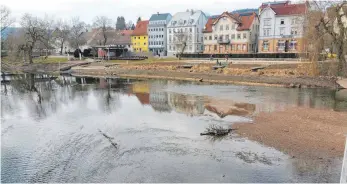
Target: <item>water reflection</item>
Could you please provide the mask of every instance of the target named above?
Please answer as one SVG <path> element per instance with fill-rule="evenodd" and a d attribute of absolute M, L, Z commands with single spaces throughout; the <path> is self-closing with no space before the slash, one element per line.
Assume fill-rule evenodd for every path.
<path fill-rule="evenodd" d="M 339 160 L 328 163 L 310 163 L 304 164 L 276 150 L 246 139 L 237 137 L 232 134 L 217 140 L 213 137 L 199 136 L 212 122 L 227 128 L 234 122 L 241 121 L 243 117 L 248 117 L 260 111 L 269 111 L 290 106 L 310 106 L 343 110 L 345 101 L 336 101 L 334 91 L 314 90 L 252 87 L 223 85 L 206 85 L 183 82 L 159 80 L 142 81 L 123 79 L 58 76 L 23 75 L 6 78 L 9 82 L 4 82 L 1 87 L 2 149 L 1 168 L 2 182 L 294 182 L 315 182 L 338 182 L 338 168 Z M 319 166 L 321 170 L 313 169 Z M 313 93 L 317 98 L 312 98 Z"/>

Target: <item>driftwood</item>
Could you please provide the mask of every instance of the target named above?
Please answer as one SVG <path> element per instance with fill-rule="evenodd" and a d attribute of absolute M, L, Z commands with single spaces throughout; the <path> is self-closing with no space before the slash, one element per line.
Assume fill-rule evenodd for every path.
<path fill-rule="evenodd" d="M 109 136 L 104 133 L 99 129 L 98 131 L 107 139 L 108 139 L 108 140 L 111 144 L 113 146 L 116 148 L 118 148 L 117 145 L 117 143 L 113 142 L 113 140 L 114 138 Z"/>
<path fill-rule="evenodd" d="M 204 133 L 200 133 L 201 136 L 205 135 L 214 136 L 224 136 L 228 134 L 235 129 L 226 129 L 221 126 L 217 125 L 210 125 L 206 130 Z"/>

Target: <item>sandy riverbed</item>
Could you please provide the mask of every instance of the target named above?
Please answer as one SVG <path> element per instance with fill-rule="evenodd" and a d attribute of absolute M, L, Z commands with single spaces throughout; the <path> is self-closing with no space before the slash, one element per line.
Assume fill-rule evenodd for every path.
<path fill-rule="evenodd" d="M 273 147 L 294 157 L 304 158 L 308 157 L 318 159 L 324 159 L 338 157 L 343 157 L 347 131 L 347 112 L 336 112 L 331 110 L 300 108 L 291 108 L 284 111 L 268 113 L 262 112 L 255 116 L 254 123 L 235 124 L 233 128 L 237 128 L 236 133 L 243 137 L 259 142 L 267 146 Z"/>

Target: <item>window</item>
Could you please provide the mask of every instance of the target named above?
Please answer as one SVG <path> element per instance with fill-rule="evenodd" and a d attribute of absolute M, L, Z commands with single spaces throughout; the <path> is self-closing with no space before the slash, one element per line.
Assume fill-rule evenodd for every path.
<path fill-rule="evenodd" d="M 157 38 L 160 36 L 156 35 L 156 39 Z"/>
<path fill-rule="evenodd" d="M 142 37 L 145 39 L 146 39 L 146 37 Z"/>
<path fill-rule="evenodd" d="M 188 40 L 191 41 L 192 39 L 192 37 L 191 33 L 188 37 Z"/>
<path fill-rule="evenodd" d="M 269 47 L 269 45 L 268 41 L 263 41 L 263 46 L 262 44 L 263 50 L 264 51 L 268 51 Z"/>
<path fill-rule="evenodd" d="M 285 50 L 285 41 L 283 40 L 279 40 L 277 44 L 278 50 L 278 51 L 282 51 Z"/>
<path fill-rule="evenodd" d="M 283 28 L 280 28 L 280 33 L 281 37 L 283 35 L 285 35 L 285 28 L 281 27 Z"/>
<path fill-rule="evenodd" d="M 229 39 L 229 35 L 225 35 L 225 39 L 228 40 Z"/>
<path fill-rule="evenodd" d="M 171 44 L 169 47 L 170 52 L 172 48 L 171 49 Z"/>
<path fill-rule="evenodd" d="M 227 25 L 225 26 L 226 30 L 229 30 L 229 25 Z"/>
<path fill-rule="evenodd" d="M 242 49 L 244 50 L 242 51 L 246 51 L 247 49 L 247 45 L 244 44 Z"/>
<path fill-rule="evenodd" d="M 140 39 L 140 37 L 137 38 Z"/>
<path fill-rule="evenodd" d="M 271 19 L 265 19 L 264 22 L 264 26 L 270 26 L 271 24 Z"/>
<path fill-rule="evenodd" d="M 169 33 L 172 33 L 172 31 L 173 30 L 169 29 Z"/>
<path fill-rule="evenodd" d="M 143 44 L 146 45 L 146 43 Z"/>
<path fill-rule="evenodd" d="M 281 25 L 284 25 L 285 24 L 284 19 L 281 19 L 280 22 Z"/>
<path fill-rule="evenodd" d="M 220 31 L 223 31 L 223 25 L 220 25 Z"/>
<path fill-rule="evenodd" d="M 233 43 L 232 47 L 232 51 L 235 51 L 235 45 Z"/>
<path fill-rule="evenodd" d="M 212 36 L 209 36 L 209 40 L 212 40 Z"/>
<path fill-rule="evenodd" d="M 136 37 L 133 38 L 136 39 Z"/>
<path fill-rule="evenodd" d="M 270 36 L 270 33 L 271 29 L 266 29 L 262 30 L 264 31 L 264 36 Z"/>
<path fill-rule="evenodd" d="M 217 40 L 218 39 L 218 35 L 214 35 L 214 40 Z"/>
<path fill-rule="evenodd" d="M 289 46 L 291 50 L 296 50 L 297 46 L 297 41 L 296 40 L 292 40 L 291 39 L 290 44 Z"/>
<path fill-rule="evenodd" d="M 231 37 L 231 39 L 235 39 L 235 34 L 232 34 Z"/>
<path fill-rule="evenodd" d="M 189 51 L 192 51 L 192 45 L 189 45 Z"/>
<path fill-rule="evenodd" d="M 247 39 L 247 34 L 245 33 L 243 33 L 243 39 Z"/>
<path fill-rule="evenodd" d="M 241 45 L 239 43 L 237 46 L 237 50 L 240 51 L 241 51 Z"/>
<path fill-rule="evenodd" d="M 197 33 L 199 33 L 199 28 L 197 28 Z"/>
<path fill-rule="evenodd" d="M 136 43 L 133 44 L 136 45 Z"/>
<path fill-rule="evenodd" d="M 177 50 L 176 49 L 174 45 L 173 47 L 173 51 Z"/>
<path fill-rule="evenodd" d="M 299 21 L 298 18 L 293 18 L 292 21 L 292 25 L 298 24 Z"/>
<path fill-rule="evenodd" d="M 237 34 L 237 39 L 241 39 L 241 34 Z"/>
<path fill-rule="evenodd" d="M 217 49 L 217 45 L 214 45 L 214 51 L 218 50 Z"/>
<path fill-rule="evenodd" d="M 236 29 L 235 28 L 235 24 L 232 24 L 232 30 Z"/>
<path fill-rule="evenodd" d="M 169 42 L 171 42 L 172 38 L 171 34 L 170 36 L 169 34 Z"/>
<path fill-rule="evenodd" d="M 297 35 L 298 33 L 298 28 L 291 28 L 291 35 Z"/>
<path fill-rule="evenodd" d="M 192 28 L 189 28 L 189 32 L 192 32 Z"/>
<path fill-rule="evenodd" d="M 223 35 L 220 35 L 219 38 L 219 40 L 223 40 Z"/>

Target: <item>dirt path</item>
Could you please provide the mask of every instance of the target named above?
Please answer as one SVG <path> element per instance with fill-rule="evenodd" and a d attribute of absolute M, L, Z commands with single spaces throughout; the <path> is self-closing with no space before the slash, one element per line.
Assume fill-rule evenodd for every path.
<path fill-rule="evenodd" d="M 292 108 L 281 112 L 261 113 L 255 116 L 254 123 L 235 124 L 233 128 L 237 128 L 236 132 L 243 137 L 259 142 L 267 146 L 273 147 L 294 157 L 321 159 L 336 157 L 343 157 L 347 131 L 347 112 L 335 112 L 330 110 L 326 110 L 302 108 Z"/>

